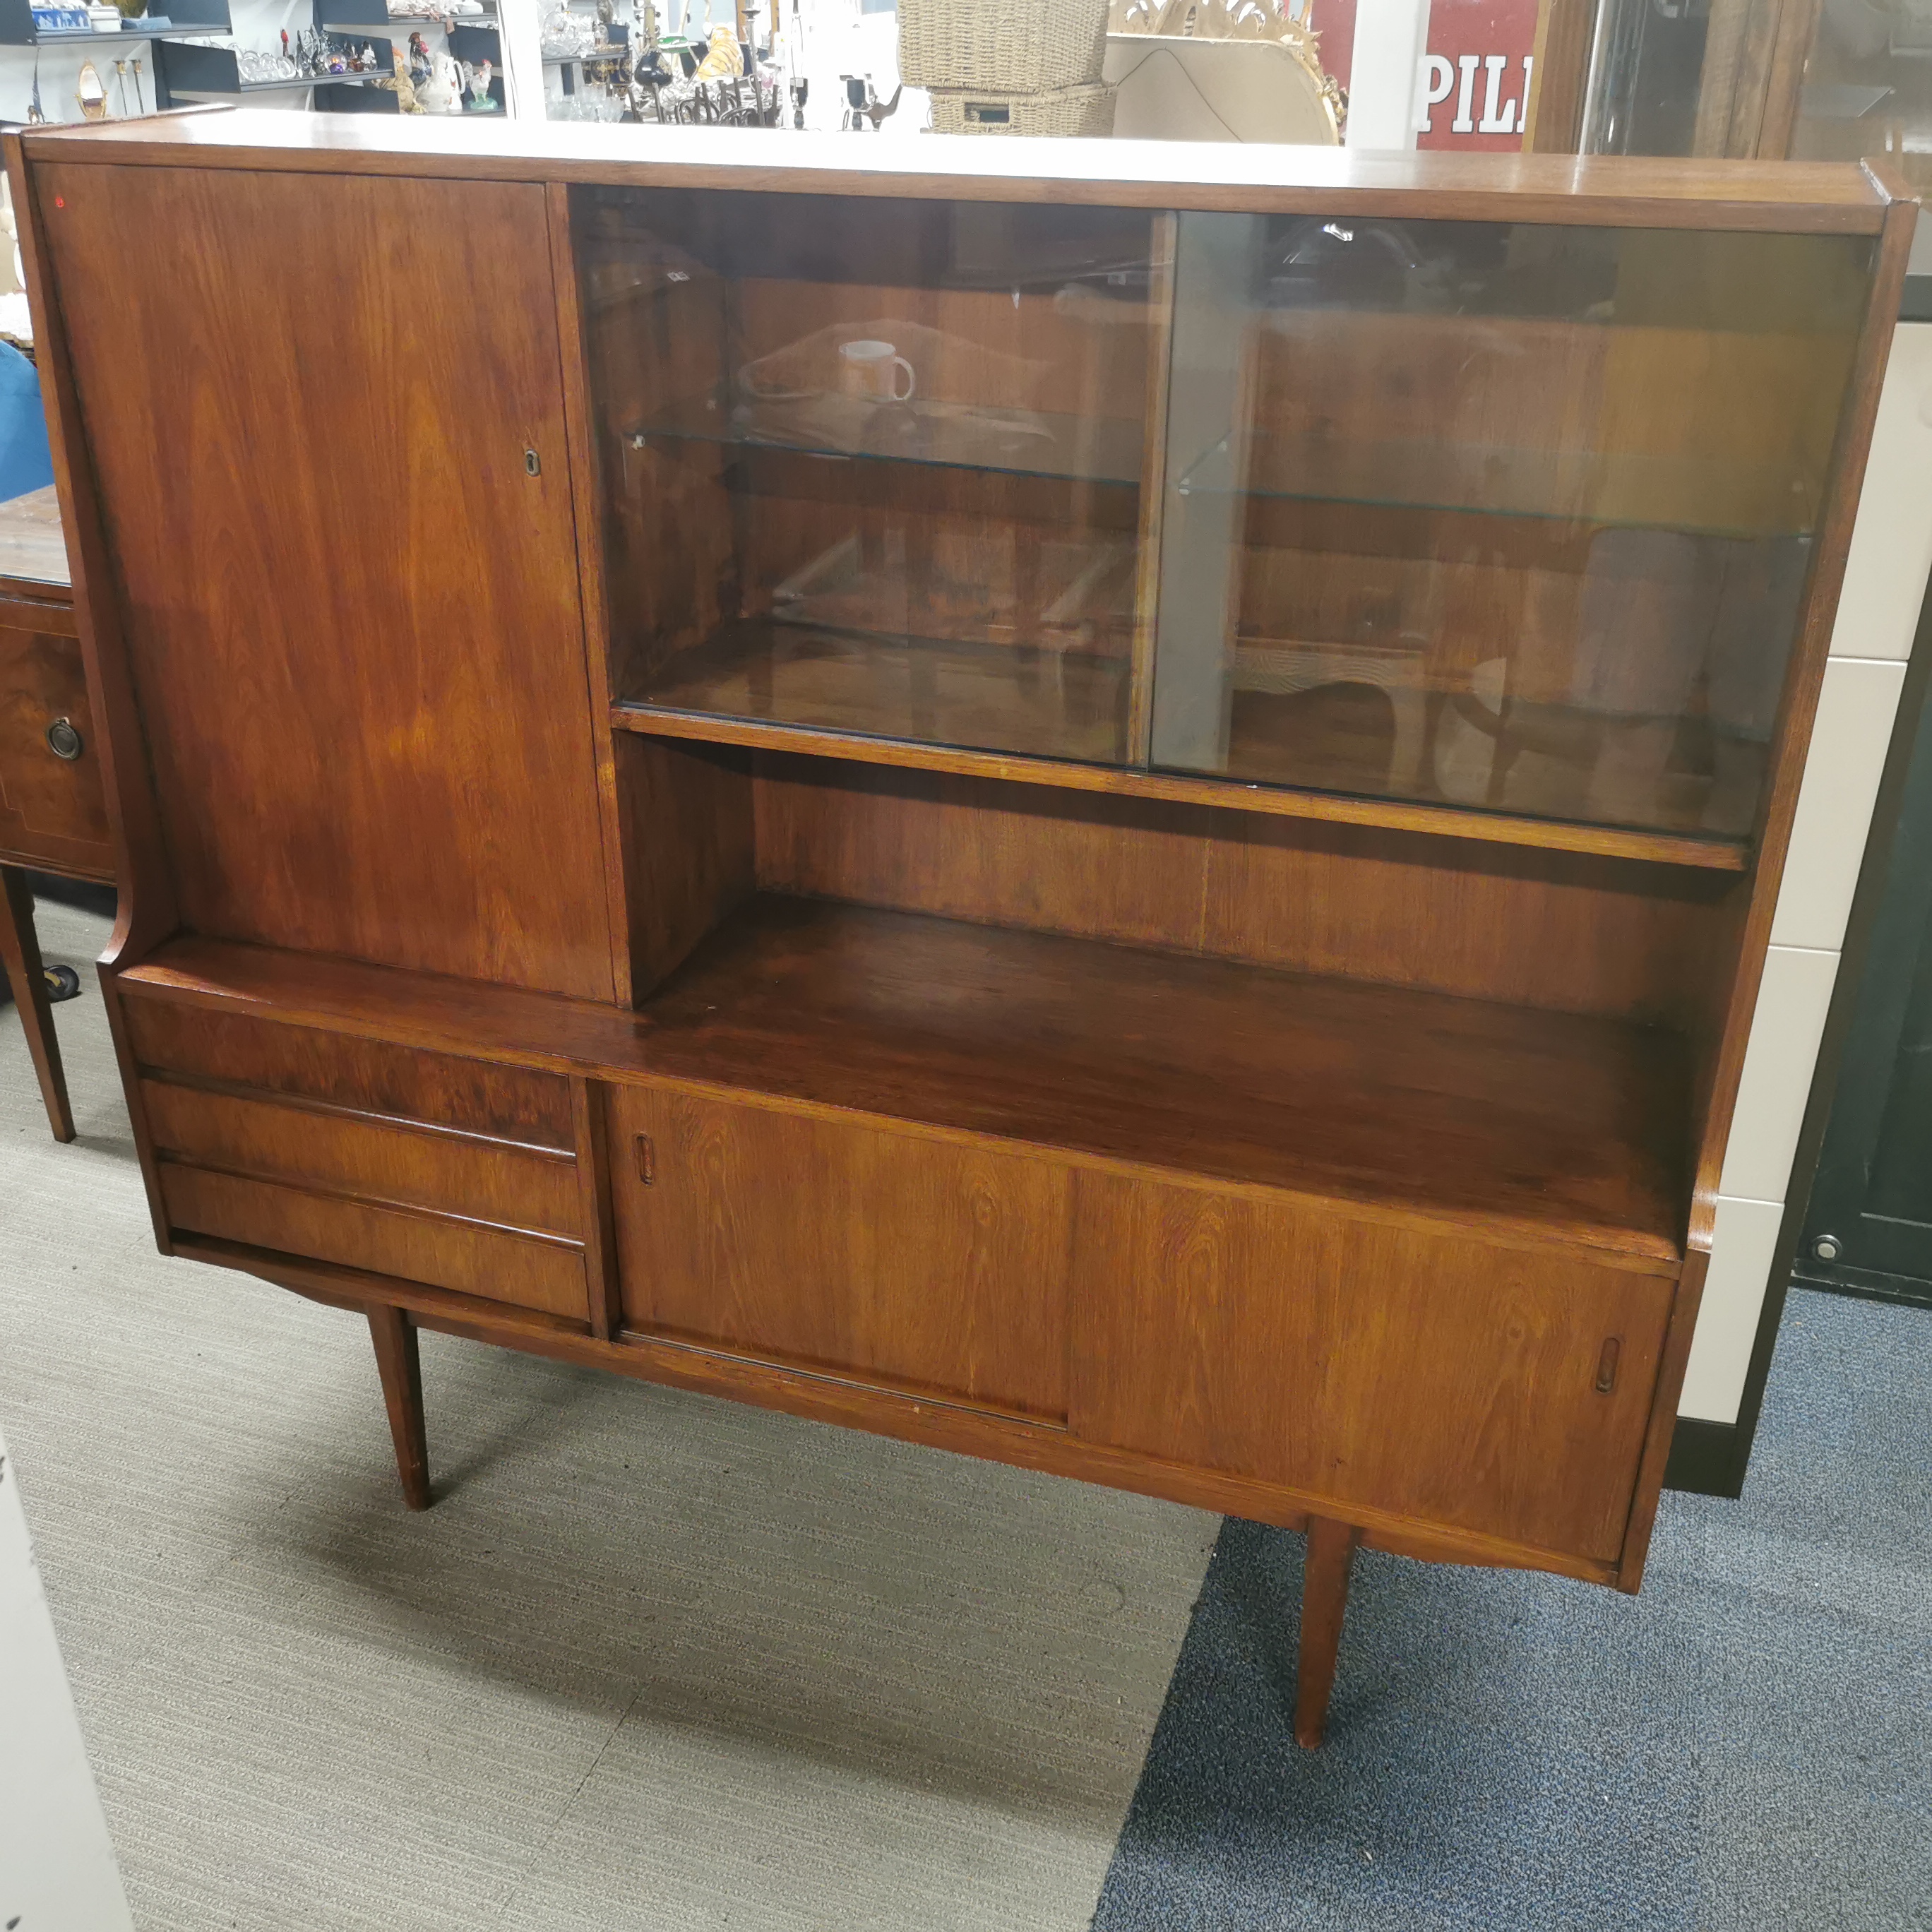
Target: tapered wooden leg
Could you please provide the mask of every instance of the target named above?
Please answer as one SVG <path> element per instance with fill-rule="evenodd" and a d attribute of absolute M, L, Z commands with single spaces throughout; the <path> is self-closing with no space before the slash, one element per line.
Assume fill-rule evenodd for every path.
<path fill-rule="evenodd" d="M 0 952 L 25 1030 L 28 1046 L 54 1138 L 60 1142 L 71 1142 L 75 1134 L 34 920 L 34 902 L 26 874 L 16 868 L 0 867 Z"/>
<path fill-rule="evenodd" d="M 1322 1741 L 1342 1626 L 1357 1531 L 1350 1525 L 1314 1516 L 1309 1523 L 1300 1624 L 1295 1735 L 1300 1745 L 1314 1750 Z"/>
<path fill-rule="evenodd" d="M 410 1510 L 427 1509 L 431 1502 L 417 1334 L 406 1311 L 386 1305 L 370 1307 L 368 1318 L 390 1424 L 405 1502 Z"/>

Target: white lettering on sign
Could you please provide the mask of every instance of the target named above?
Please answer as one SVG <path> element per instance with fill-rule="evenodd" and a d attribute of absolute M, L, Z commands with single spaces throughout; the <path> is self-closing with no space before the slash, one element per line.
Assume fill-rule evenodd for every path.
<path fill-rule="evenodd" d="M 1517 133 L 1522 126 L 1518 96 L 1503 100 L 1504 76 L 1511 57 L 1504 54 L 1478 55 L 1461 54 L 1455 62 L 1441 54 L 1426 54 L 1418 67 L 1415 131 L 1420 134 L 1432 132 L 1432 110 L 1456 94 L 1456 113 L 1449 126 L 1451 133 L 1507 136 Z M 1534 56 L 1522 56 L 1522 102 L 1528 99 Z M 1476 74 L 1480 68 L 1484 74 L 1483 111 L 1479 121 L 1474 113 Z"/>
<path fill-rule="evenodd" d="M 1453 63 L 1444 56 L 1431 54 L 1425 56 L 1420 65 L 1420 81 L 1415 130 L 1419 133 L 1431 131 L 1431 110 L 1447 99 L 1454 86 L 1455 69 Z"/>

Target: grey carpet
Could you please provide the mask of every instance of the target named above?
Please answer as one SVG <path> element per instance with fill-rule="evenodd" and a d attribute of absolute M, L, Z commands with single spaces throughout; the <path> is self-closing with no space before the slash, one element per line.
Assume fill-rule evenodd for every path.
<path fill-rule="evenodd" d="M 1301 1540 L 1232 1520 L 1226 1525 L 1095 1920 L 1095 1932 L 1286 1932 L 1297 1927 L 1412 1932 L 1438 1928 L 1696 1932 L 1885 1932 L 1932 1927 L 1932 1313 L 1798 1292 L 1790 1300 L 1751 1472 L 1742 1503 L 1666 1495 L 1642 1594 L 1634 1600 L 1552 1579 L 1430 1566 L 1371 1555 L 1358 1558 L 1327 1746 L 1300 1753 L 1289 1728 Z"/>
<path fill-rule="evenodd" d="M 141 1932 L 604 1928 L 1076 1928 L 1089 1919 L 1218 1527 L 1211 1516 L 430 1336 L 424 1348 L 432 1456 L 444 1500 L 420 1519 L 400 1508 L 365 1329 L 262 1283 L 156 1256 L 90 967 L 82 998 L 57 1010 L 81 1139 L 63 1149 L 49 1139 L 15 1014 L 0 1012 L 0 1408 L 94 1764 Z M 105 938 L 104 922 L 44 907 L 48 954 L 82 965 Z"/>

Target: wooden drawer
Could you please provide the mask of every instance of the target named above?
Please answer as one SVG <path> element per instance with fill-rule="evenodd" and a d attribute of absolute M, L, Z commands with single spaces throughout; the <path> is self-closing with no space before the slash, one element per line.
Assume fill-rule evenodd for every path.
<path fill-rule="evenodd" d="M 134 1056 L 142 1070 L 194 1076 L 279 1095 L 298 1096 L 372 1114 L 426 1122 L 514 1142 L 574 1152 L 575 1139 L 568 1082 L 559 1076 L 494 1064 L 301 1026 L 218 1012 L 186 1004 L 134 994 L 125 1004 Z"/>
<path fill-rule="evenodd" d="M 150 1137 L 158 1152 L 187 1162 L 340 1191 L 362 1199 L 424 1208 L 517 1229 L 579 1237 L 582 1218 L 575 1161 L 566 1154 L 484 1142 L 449 1130 L 316 1111 L 314 1107 L 149 1078 L 141 1084 Z"/>
<path fill-rule="evenodd" d="M 767 1360 L 822 1366 L 870 1382 L 943 1394 L 968 1402 L 1056 1420 L 1065 1416 L 1067 1366 L 1066 1298 L 1070 1196 L 1069 1172 L 1048 1161 L 930 1136 L 819 1118 L 779 1106 L 714 1099 L 670 1089 L 623 1085 L 610 1090 L 610 1138 L 616 1230 L 626 1324 L 634 1330 L 699 1340 Z"/>
<path fill-rule="evenodd" d="M 128 992 L 124 995 L 126 1030 L 140 1074 L 138 1092 L 170 1226 L 588 1321 L 584 1210 L 569 1082 L 562 1077 Z"/>
<path fill-rule="evenodd" d="M 82 662 L 70 608 L 58 602 L 39 605 L 0 595 L 0 856 L 66 872 L 110 878 L 114 871 L 111 840 Z M 57 757 L 47 742 L 48 728 L 66 718 L 79 735 L 80 754 L 71 760 Z"/>
<path fill-rule="evenodd" d="M 1575 1556 L 1610 1561 L 1621 1551 L 1675 1285 L 1670 1278 L 1605 1266 L 1556 1248 L 1507 1248 L 1280 1197 L 1248 1196 L 1088 1172 L 1077 1182 L 1072 1429 L 1086 1438 L 1168 1460 L 1292 1486 L 1334 1500 L 1339 1515 L 1362 1504 Z"/>
<path fill-rule="evenodd" d="M 170 1223 L 177 1232 L 217 1237 L 282 1253 L 318 1260 L 579 1319 L 586 1316 L 587 1302 L 583 1251 L 574 1243 L 509 1234 L 492 1228 L 166 1162 L 159 1172 Z"/>

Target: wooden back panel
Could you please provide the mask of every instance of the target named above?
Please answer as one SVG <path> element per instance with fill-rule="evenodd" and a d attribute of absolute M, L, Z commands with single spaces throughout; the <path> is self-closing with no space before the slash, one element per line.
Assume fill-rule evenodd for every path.
<path fill-rule="evenodd" d="M 1540 512 L 1594 520 L 1785 532 L 1816 520 L 1856 341 L 1852 326 L 1766 332 L 1687 327 L 1596 326 L 1516 317 L 1289 310 L 1271 316 L 1256 334 L 1256 435 L 1424 446 L 1460 443 L 1502 458 L 1492 496 L 1472 476 L 1468 507 L 1516 508 L 1532 500 Z M 1539 467 L 1527 491 L 1510 472 L 1511 459 L 1597 454 L 1606 461 L 1551 478 Z M 1683 463 L 1681 478 L 1661 464 Z"/>
<path fill-rule="evenodd" d="M 182 920 L 202 932 L 608 999 L 613 980 L 544 193 L 538 186 L 57 164 L 36 181 L 52 296 L 60 308 Z"/>
<path fill-rule="evenodd" d="M 1496 846 L 1172 803 L 760 753 L 754 783 L 758 882 L 763 889 L 895 908 L 1572 1012 L 1684 1026 L 1698 1015 L 1694 994 L 1730 902 L 1746 889 L 1738 877 L 1577 854 Z"/>

